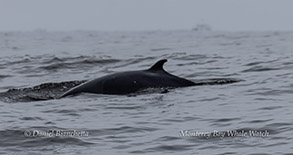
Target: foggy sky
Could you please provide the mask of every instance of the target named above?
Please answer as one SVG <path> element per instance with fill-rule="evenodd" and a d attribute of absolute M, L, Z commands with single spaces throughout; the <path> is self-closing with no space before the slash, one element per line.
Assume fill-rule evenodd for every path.
<path fill-rule="evenodd" d="M 0 0 L 0 31 L 13 31 L 18 30 L 23 31 L 41 29 L 56 31 L 79 30 L 118 31 L 159 30 L 191 29 L 198 24 L 207 24 L 216 30 L 236 31 L 241 30 L 247 31 L 248 30 L 262 31 L 271 30 L 293 30 L 293 0 Z"/>

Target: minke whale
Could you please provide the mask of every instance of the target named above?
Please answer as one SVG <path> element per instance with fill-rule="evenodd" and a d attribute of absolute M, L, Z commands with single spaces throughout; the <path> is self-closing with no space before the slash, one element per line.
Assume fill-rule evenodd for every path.
<path fill-rule="evenodd" d="M 133 93 L 150 88 L 173 88 L 193 86 L 197 84 L 184 78 L 178 77 L 169 73 L 164 70 L 163 66 L 167 59 L 162 59 L 157 62 L 151 67 L 145 70 L 131 71 L 121 72 L 108 75 L 92 80 L 80 85 L 73 88 L 63 94 L 60 98 L 70 95 L 72 95 L 84 92 L 85 93 L 106 94 L 121 95 L 125 95 Z"/>

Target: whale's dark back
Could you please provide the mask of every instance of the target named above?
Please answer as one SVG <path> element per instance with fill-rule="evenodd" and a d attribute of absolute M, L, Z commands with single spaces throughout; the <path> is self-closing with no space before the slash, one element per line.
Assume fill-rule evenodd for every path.
<path fill-rule="evenodd" d="M 99 81 L 99 86 L 102 82 L 103 88 L 104 86 L 103 91 L 105 94 L 127 94 L 135 92 L 141 90 L 149 88 L 172 88 L 181 87 L 192 86 L 195 84 L 194 83 L 188 80 L 177 77 L 168 73 L 160 72 L 154 72 L 147 70 L 145 71 L 136 71 L 119 73 L 112 75 L 106 80 L 103 82 Z"/>
<path fill-rule="evenodd" d="M 155 64 L 148 70 L 134 71 L 122 72 L 109 75 L 93 80 L 81 85 L 74 88 L 65 93 L 62 97 L 82 92 L 102 94 L 116 94 L 121 95 L 126 94 L 133 93 L 137 91 L 149 88 L 170 88 L 183 87 L 192 86 L 196 84 L 190 81 L 173 75 L 167 72 L 163 68 L 163 64 L 168 60 L 164 59 L 159 61 Z"/>

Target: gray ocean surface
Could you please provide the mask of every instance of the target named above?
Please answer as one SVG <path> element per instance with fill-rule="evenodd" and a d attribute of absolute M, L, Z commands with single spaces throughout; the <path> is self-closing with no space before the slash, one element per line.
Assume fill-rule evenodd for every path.
<path fill-rule="evenodd" d="M 68 81 L 78 81 L 87 80 L 122 71 L 147 69 L 157 61 L 161 59 L 169 59 L 164 66 L 165 70 L 173 74 L 190 80 L 218 78 L 236 78 L 244 81 L 222 85 L 207 85 L 173 89 L 166 93 L 150 93 L 132 96 L 122 95 L 110 95 L 82 94 L 60 99 L 15 101 L 7 100 L 5 94 L 0 97 L 0 154 L 102 154 L 177 154 L 213 154 L 226 155 L 230 154 L 253 155 L 257 154 L 286 155 L 293 154 L 293 32 L 222 32 L 212 31 L 200 32 L 184 30 L 172 31 L 124 32 L 96 32 L 92 31 L 50 32 L 39 30 L 30 32 L 0 32 L 0 93 L 13 92 L 14 89 L 29 88 L 46 83 L 58 83 Z"/>

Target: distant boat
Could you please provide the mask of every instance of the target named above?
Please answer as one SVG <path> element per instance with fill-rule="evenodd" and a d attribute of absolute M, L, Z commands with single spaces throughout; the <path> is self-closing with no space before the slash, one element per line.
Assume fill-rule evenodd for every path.
<path fill-rule="evenodd" d="M 198 24 L 191 30 L 195 31 L 199 31 L 201 32 L 204 31 L 211 31 L 212 29 L 210 25 L 206 24 Z"/>

